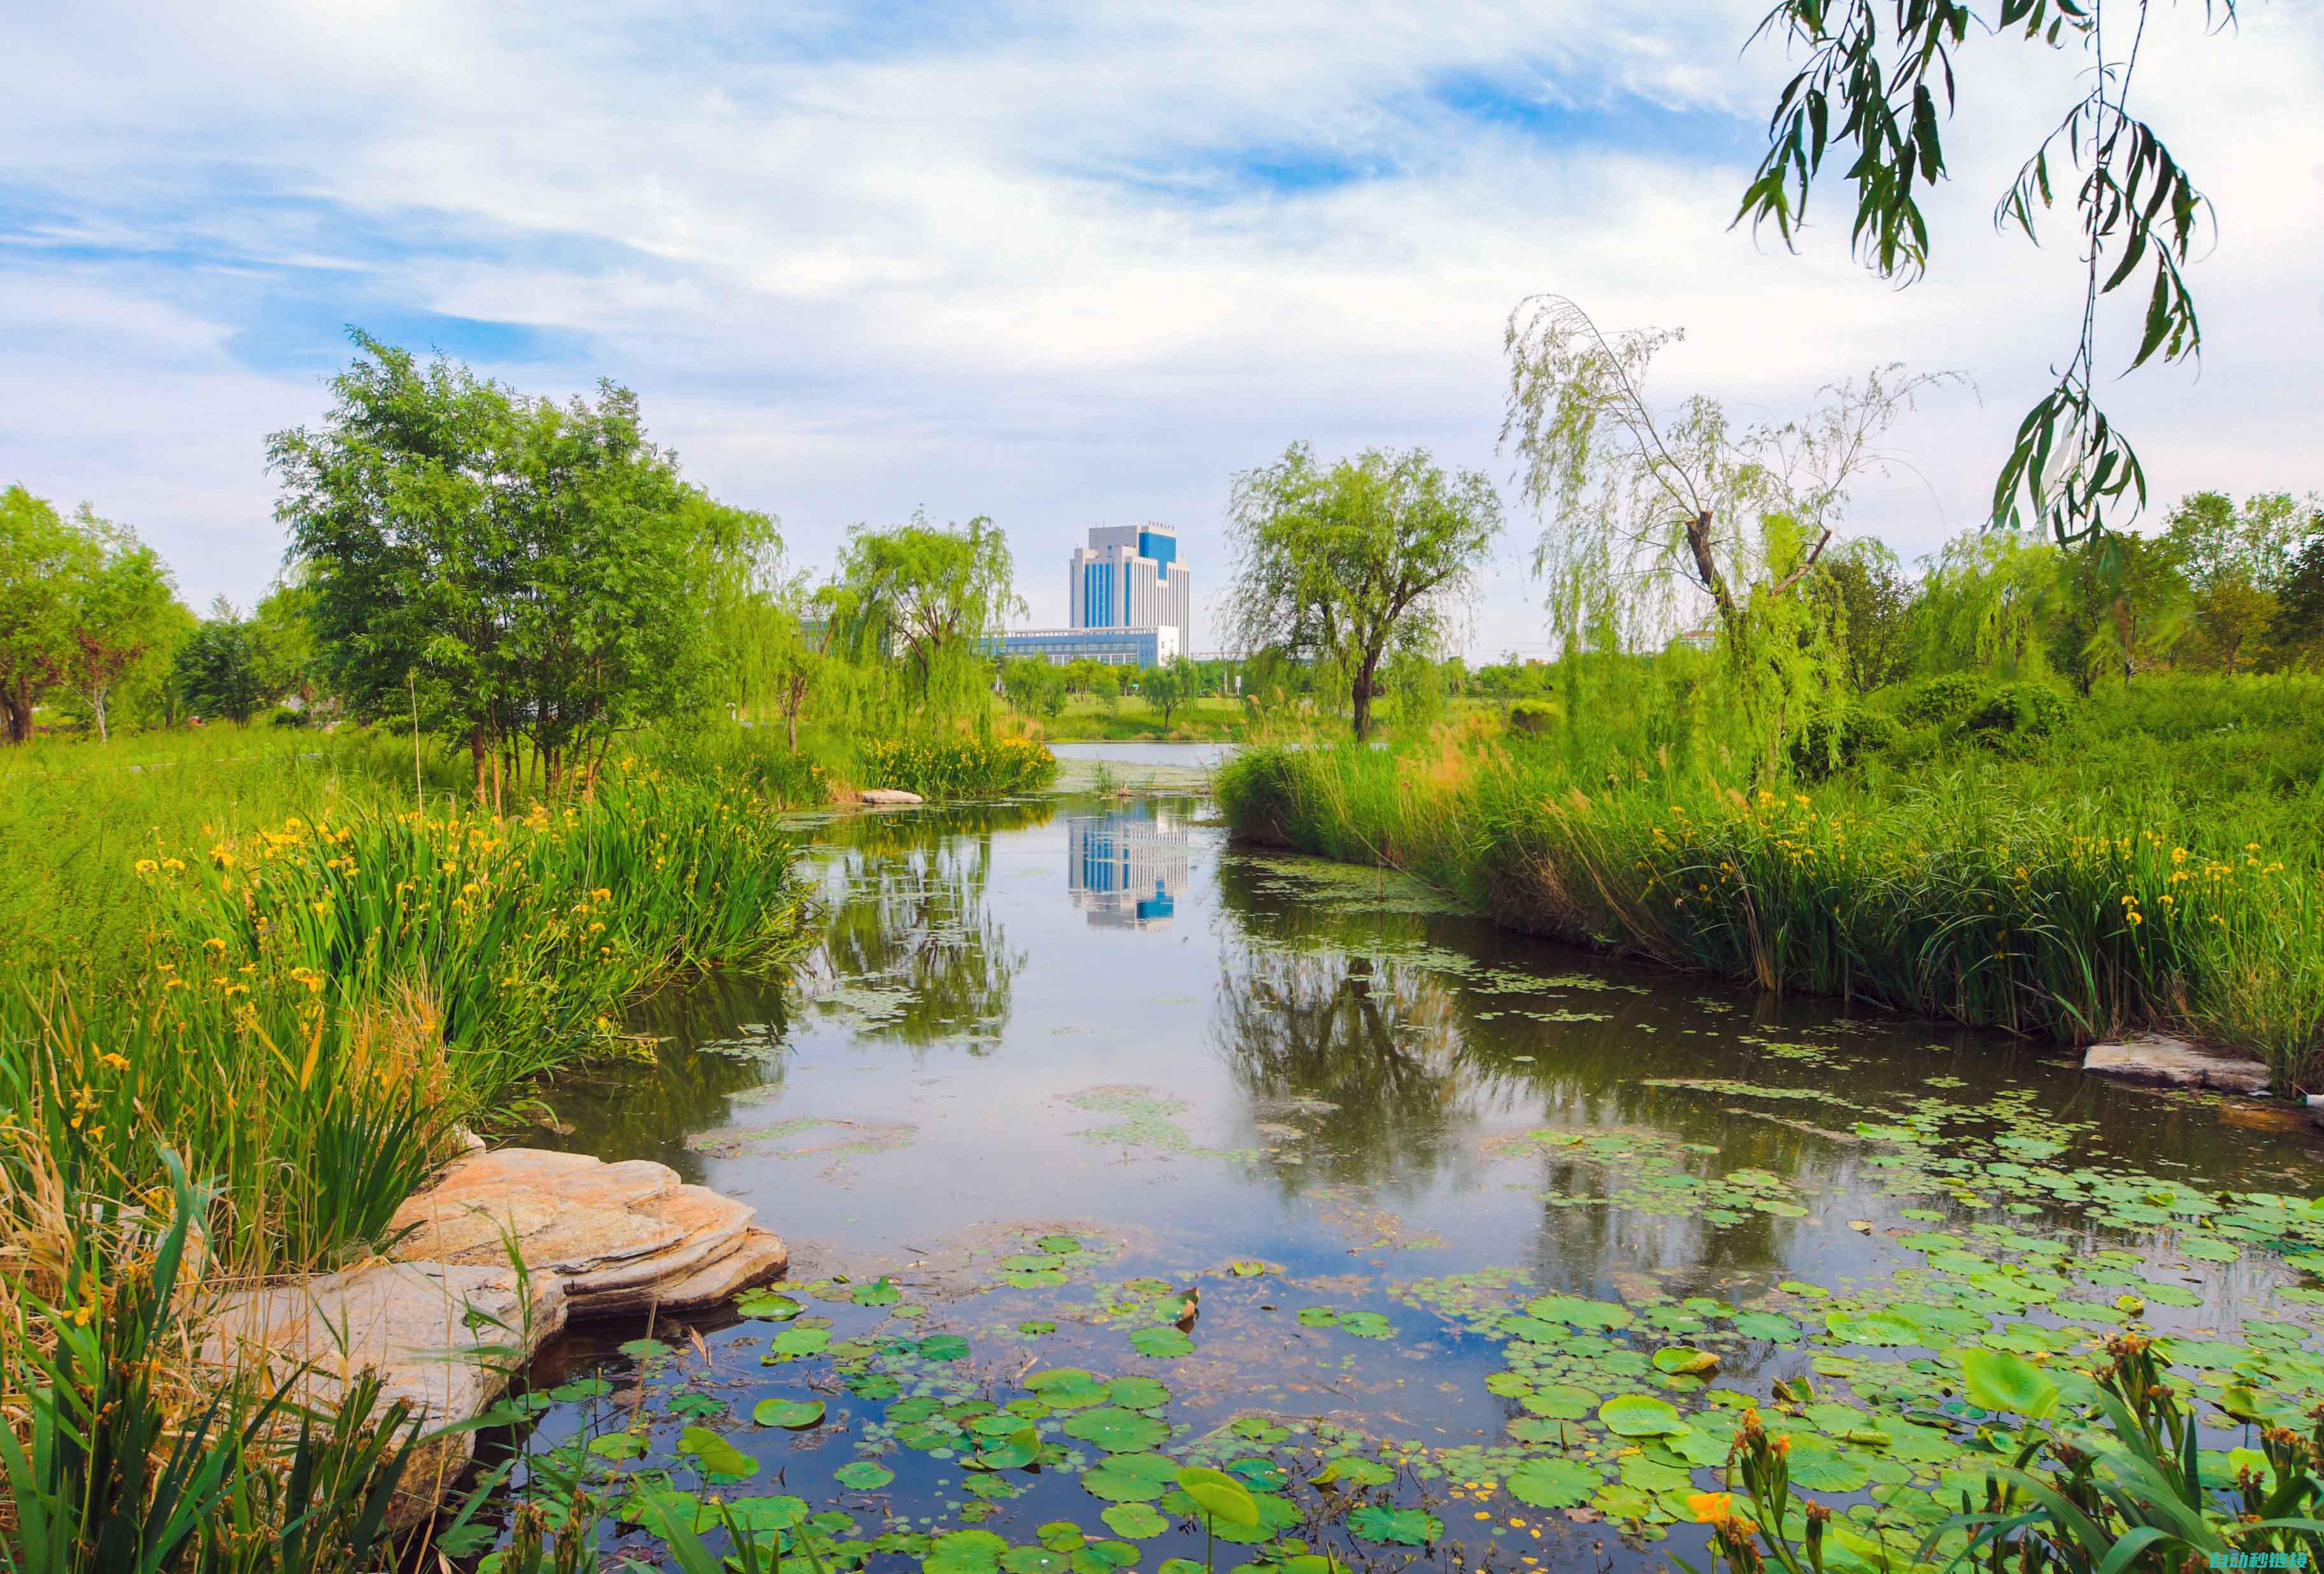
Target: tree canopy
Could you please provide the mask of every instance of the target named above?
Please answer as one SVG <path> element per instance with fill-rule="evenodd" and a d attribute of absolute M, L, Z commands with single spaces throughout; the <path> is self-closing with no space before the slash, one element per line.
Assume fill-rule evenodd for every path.
<path fill-rule="evenodd" d="M 922 704 L 956 705 L 969 692 L 989 688 L 990 670 L 984 646 L 1024 604 L 1013 589 L 1013 563 L 1004 533 L 988 516 L 975 516 L 964 525 L 934 526 L 918 513 L 906 524 L 881 529 L 859 526 L 851 535 L 826 600 L 843 649 L 860 667 L 875 672 L 890 662 L 899 667 L 908 697 Z"/>
<path fill-rule="evenodd" d="M 772 538 L 768 517 L 721 505 L 682 479 L 675 457 L 647 440 L 634 394 L 601 382 L 595 400 L 526 398 L 440 356 L 423 367 L 410 354 L 356 332 L 355 362 L 331 382 L 336 402 L 321 428 L 275 433 L 268 455 L 283 489 L 278 508 L 309 594 L 319 651 L 336 686 L 360 716 L 416 713 L 421 725 L 471 750 L 481 795 L 489 766 L 521 769 L 526 745 L 546 787 L 590 769 L 614 732 L 706 704 L 711 673 L 708 600 L 724 567 Z"/>
<path fill-rule="evenodd" d="M 18 484 L 0 493 L 0 709 L 9 742 L 23 742 L 32 736 L 33 710 L 51 690 L 67 695 L 103 738 L 108 734 L 115 690 L 168 642 L 183 613 L 176 603 L 174 582 L 157 554 L 126 528 L 101 519 L 84 504 L 69 518 Z"/>
<path fill-rule="evenodd" d="M 1473 588 L 1474 575 L 1502 528 L 1500 503 L 1488 479 L 1474 471 L 1447 474 L 1425 449 L 1370 450 L 1324 467 L 1305 443 L 1296 443 L 1276 464 L 1240 474 L 1233 484 L 1229 517 L 1236 566 L 1226 612 L 1231 634 L 1247 653 L 1268 649 L 1330 665 L 1348 688 L 1354 736 L 1369 738 L 1383 660 L 1393 651 L 1437 652 Z"/>

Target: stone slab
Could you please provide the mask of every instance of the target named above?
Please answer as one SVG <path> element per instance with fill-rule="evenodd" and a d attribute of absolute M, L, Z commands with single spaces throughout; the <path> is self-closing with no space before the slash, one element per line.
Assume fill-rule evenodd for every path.
<path fill-rule="evenodd" d="M 318 1408 L 334 1405 L 347 1381 L 366 1369 L 379 1375 L 383 1404 L 403 1401 L 432 1432 L 472 1419 L 490 1404 L 545 1342 L 566 1325 L 565 1284 L 554 1275 L 533 1275 L 528 1299 L 510 1268 L 385 1262 L 289 1284 L 229 1291 L 211 1299 L 200 1357 L 207 1364 L 259 1371 L 273 1386 L 290 1382 L 293 1398 Z M 430 1511 L 471 1457 L 473 1432 L 432 1439 L 416 1455 L 390 1516 L 393 1524 L 405 1524 Z"/>
<path fill-rule="evenodd" d="M 2122 1041 L 2090 1045 L 2082 1069 L 2092 1073 L 2162 1085 L 2208 1089 L 2246 1095 L 2264 1093 L 2271 1077 L 2264 1063 L 2227 1054 L 2175 1036 L 2144 1033 Z"/>
<path fill-rule="evenodd" d="M 640 1314 L 650 1309 L 664 1312 L 693 1311 L 721 1304 L 744 1290 L 781 1276 L 788 1266 L 786 1245 L 770 1231 L 751 1227 L 732 1243 L 726 1251 L 682 1277 L 659 1284 L 573 1296 L 569 1303 L 574 1319 Z"/>

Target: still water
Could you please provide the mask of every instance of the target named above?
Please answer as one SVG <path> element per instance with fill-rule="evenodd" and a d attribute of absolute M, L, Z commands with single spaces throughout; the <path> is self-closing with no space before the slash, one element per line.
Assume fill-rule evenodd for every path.
<path fill-rule="evenodd" d="M 2096 1339 L 2136 1327 L 2184 1340 L 2195 1386 L 2260 1380 L 2287 1403 L 2324 1390 L 2315 1334 L 2324 1243 L 2314 1137 L 2268 1111 L 2097 1083 L 2043 1047 L 1651 972 L 1496 931 L 1404 879 L 1231 845 L 1198 790 L 1102 798 L 1076 791 L 994 805 L 820 816 L 801 823 L 827 912 L 825 944 L 802 976 L 781 986 L 718 980 L 649 1003 L 635 1026 L 659 1037 L 647 1060 L 557 1089 L 551 1141 L 614 1159 L 648 1156 L 754 1205 L 793 1250 L 790 1284 L 689 1328 L 579 1330 L 551 1351 L 535 1382 L 553 1398 L 531 1442 L 544 1479 L 561 1466 L 618 1480 L 632 1522 L 724 1498 L 770 1537 L 881 1569 L 1153 1569 L 1206 1551 L 1170 1473 L 1189 1462 L 1225 1468 L 1252 1490 L 1262 1523 L 1231 1530 L 1219 1569 L 1326 1551 L 1352 1568 L 1645 1565 L 1702 1544 L 1686 1498 L 1715 1486 L 1738 1413 L 1753 1403 L 1791 1428 L 1814 1496 L 1847 1509 L 1861 1543 L 1909 1551 L 1973 1465 L 1954 1348 L 1981 1340 L 2063 1367 Z M 650 1551 L 649 1529 L 614 1520 L 608 1543 Z"/>

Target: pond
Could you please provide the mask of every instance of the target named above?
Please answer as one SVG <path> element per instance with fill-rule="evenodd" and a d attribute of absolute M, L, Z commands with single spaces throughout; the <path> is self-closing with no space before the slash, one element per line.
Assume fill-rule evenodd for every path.
<path fill-rule="evenodd" d="M 1642 971 L 1496 931 L 1403 878 L 1231 846 L 1198 792 L 1103 798 L 1070 792 L 1002 805 L 810 817 L 807 866 L 829 902 L 827 940 L 806 975 L 781 988 L 717 981 L 649 1004 L 636 1026 L 661 1037 L 649 1059 L 556 1089 L 552 1142 L 614 1158 L 650 1157 L 754 1205 L 793 1250 L 790 1281 L 685 1326 L 579 1329 L 544 1356 L 527 1469 L 550 1496 L 576 1472 L 610 1487 L 607 1547 L 651 1556 L 655 1514 L 708 1519 L 717 1497 L 757 1533 L 842 1566 L 949 1571 L 1200 1568 L 1207 1548 L 1175 1472 L 1204 1464 L 1248 1487 L 1259 1523 L 1225 1526 L 1218 1569 L 1327 1552 L 1351 1568 L 1654 1567 L 1667 1548 L 1701 1561 L 1688 1496 L 1712 1487 L 1746 1406 L 1793 1436 L 1794 1482 L 1846 1513 L 1833 1565 L 1867 1568 L 1878 1545 L 1905 1554 L 1982 1475 L 1955 1350 L 1977 1341 L 2047 1361 L 2130 1328 L 2166 1336 L 2195 1392 L 2247 1387 L 2290 1416 L 2324 1394 L 2316 1140 L 2271 1111 L 2095 1082 L 2052 1048 Z M 2214 1413 L 2217 1451 L 2253 1441 Z"/>

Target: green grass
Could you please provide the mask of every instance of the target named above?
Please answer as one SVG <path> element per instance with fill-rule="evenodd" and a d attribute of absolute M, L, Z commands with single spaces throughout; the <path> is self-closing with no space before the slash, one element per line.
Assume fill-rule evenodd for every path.
<path fill-rule="evenodd" d="M 441 1155 L 452 1123 L 496 1120 L 542 1075 L 615 1045 L 622 1005 L 690 971 L 775 965 L 804 940 L 803 912 L 775 802 L 742 774 L 646 750 L 610 766 L 589 797 L 493 817 L 425 763 L 414 786 L 406 740 L 223 732 L 104 747 L 37 745 L 5 757 L 8 938 L 0 956 L 0 1159 L 20 1192 L 44 1175 L 102 1215 L 161 1183 L 166 1150 L 221 1196 L 207 1223 L 224 1266 L 248 1272 L 323 1263 L 375 1243 L 388 1215 Z"/>
<path fill-rule="evenodd" d="M 1028 718 L 1051 741 L 1202 741 L 1238 740 L 1245 736 L 1249 726 L 1246 708 L 1237 700 L 1210 696 L 1185 702 L 1175 707 L 1167 723 L 1158 709 L 1139 696 L 1127 696 L 1111 703 L 1088 695 L 1073 695 L 1056 715 Z"/>
<path fill-rule="evenodd" d="M 2282 1091 L 2324 1085 L 2324 801 L 2315 773 L 2324 686 L 2313 680 L 2158 681 L 2070 706 L 2061 727 L 2041 738 L 1904 741 L 1810 787 L 1782 780 L 1745 789 L 1709 750 L 1609 749 L 1594 739 L 1490 737 L 1473 728 L 1385 750 L 1257 748 L 1221 769 L 1221 802 L 1237 831 L 1342 859 L 1397 865 L 1455 892 L 1508 926 L 1787 990 L 1871 1000 L 1901 1009 L 2078 1042 L 2138 1025 L 2188 1031 L 2267 1059 Z"/>

